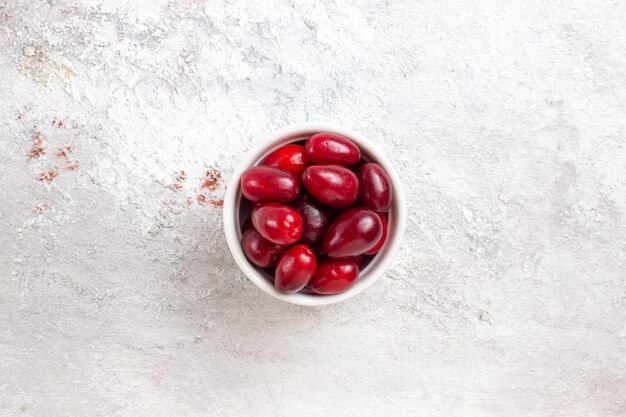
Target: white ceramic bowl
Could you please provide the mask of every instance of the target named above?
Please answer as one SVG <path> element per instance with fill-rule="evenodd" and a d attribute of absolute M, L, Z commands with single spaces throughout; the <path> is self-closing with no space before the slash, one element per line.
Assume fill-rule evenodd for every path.
<path fill-rule="evenodd" d="M 246 155 L 232 175 L 226 191 L 223 210 L 224 228 L 227 244 L 238 266 L 249 279 L 265 292 L 281 300 L 298 305 L 318 306 L 336 303 L 350 298 L 364 291 L 383 275 L 392 262 L 400 247 L 406 223 L 406 208 L 403 190 L 397 173 L 386 157 L 369 141 L 359 134 L 345 128 L 323 123 L 306 123 L 292 125 L 275 132 L 265 138 Z M 283 294 L 274 289 L 273 278 L 247 260 L 241 246 L 241 224 L 250 212 L 242 206 L 242 194 L 240 184 L 240 178 L 244 171 L 257 164 L 271 152 L 286 144 L 304 140 L 317 132 L 330 132 L 344 136 L 355 142 L 360 148 L 365 159 L 380 164 L 389 176 L 393 187 L 392 206 L 388 214 L 388 234 L 385 244 L 366 267 L 361 271 L 357 282 L 345 292 L 334 295 L 317 295 L 310 292 L 301 292 L 293 294 Z"/>

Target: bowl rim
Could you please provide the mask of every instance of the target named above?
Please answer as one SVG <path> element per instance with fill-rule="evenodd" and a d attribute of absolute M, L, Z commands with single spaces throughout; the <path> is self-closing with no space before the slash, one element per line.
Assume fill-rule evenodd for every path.
<path fill-rule="evenodd" d="M 232 256 L 240 269 L 254 284 L 266 293 L 276 298 L 289 303 L 306 306 L 320 306 L 334 304 L 351 298 L 361 293 L 371 286 L 386 272 L 400 249 L 406 225 L 406 206 L 404 192 L 398 175 L 388 158 L 370 141 L 360 134 L 350 129 L 330 123 L 307 122 L 290 125 L 267 135 L 248 151 L 231 175 L 225 194 L 223 209 L 223 224 L 226 241 Z M 390 227 L 389 236 L 382 249 L 362 272 L 364 276 L 359 278 L 356 283 L 345 292 L 333 295 L 316 295 L 303 293 L 285 294 L 278 292 L 256 267 L 247 260 L 241 247 L 241 231 L 239 221 L 239 213 L 241 202 L 240 179 L 244 171 L 261 161 L 268 154 L 279 147 L 298 140 L 298 136 L 308 136 L 320 132 L 328 132 L 344 136 L 352 140 L 374 161 L 384 168 L 391 181 L 394 193 L 391 212 L 393 217 L 393 234 Z"/>

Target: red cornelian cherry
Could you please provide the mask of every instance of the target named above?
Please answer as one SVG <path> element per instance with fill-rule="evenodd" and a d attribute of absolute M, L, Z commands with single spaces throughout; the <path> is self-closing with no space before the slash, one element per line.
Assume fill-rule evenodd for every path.
<path fill-rule="evenodd" d="M 274 243 L 282 245 L 290 245 L 297 242 L 301 237 L 303 229 L 303 224 L 302 219 L 296 210 L 288 206 L 277 203 L 266 203 L 254 208 L 252 212 L 252 222 L 254 227 L 260 235 Z"/>
<path fill-rule="evenodd" d="M 357 163 L 361 158 L 361 154 L 360 150 L 356 144 L 350 140 L 342 136 L 331 133 L 317 133 L 310 137 L 306 143 L 306 156 L 310 164 L 335 164 L 345 166 L 349 166 Z"/>
<path fill-rule="evenodd" d="M 307 191 L 320 202 L 331 207 L 347 207 L 354 203 L 358 197 L 359 185 L 357 177 L 353 172 L 346 168 L 338 165 L 313 165 L 306 168 L 302 176 L 302 182 Z"/>
<path fill-rule="evenodd" d="M 375 163 L 367 163 L 358 168 L 357 175 L 360 187 L 359 196 L 359 202 L 364 206 L 377 211 L 386 212 L 390 209 L 392 198 L 392 187 L 390 179 L 382 167 Z"/>
<path fill-rule="evenodd" d="M 341 215 L 330 225 L 323 238 L 323 252 L 328 256 L 332 258 L 342 258 L 358 256 L 367 252 L 374 248 L 381 238 L 383 231 L 382 223 L 377 213 L 367 208 L 358 207 L 347 210 Z"/>
<path fill-rule="evenodd" d="M 307 159 L 306 159 L 304 146 L 293 144 L 289 144 L 274 151 L 263 160 L 260 165 L 276 167 L 290 172 L 298 178 L 300 178 L 304 170 L 308 165 Z"/>
<path fill-rule="evenodd" d="M 299 291 L 306 286 L 315 273 L 317 266 L 317 260 L 312 250 L 306 244 L 298 244 L 291 247 L 284 252 L 278 261 L 275 268 L 275 278 L 274 285 L 277 290 L 285 294 L 290 294 Z"/>
<path fill-rule="evenodd" d="M 245 171 L 241 178 L 241 184 L 242 192 L 245 198 L 254 203 L 277 202 L 285 203 L 295 200 L 299 194 L 300 190 L 300 184 L 298 179 L 294 174 L 276 167 L 264 166 L 255 166 Z"/>
<path fill-rule="evenodd" d="M 349 259 L 329 259 L 323 261 L 318 264 L 316 272 L 313 277 L 309 282 L 309 287 L 314 293 L 328 295 L 340 293 L 351 287 L 358 277 L 359 273 L 359 268 L 353 260 Z"/>
<path fill-rule="evenodd" d="M 322 239 L 323 235 L 330 223 L 330 217 L 326 208 L 307 193 L 303 193 L 291 206 L 301 215 L 303 222 L 303 233 L 300 242 L 310 245 L 314 245 Z"/>
<path fill-rule="evenodd" d="M 365 255 L 371 255 L 375 254 L 380 250 L 384 243 L 386 239 L 387 233 L 387 224 L 386 217 L 385 213 L 383 213 L 377 212 L 382 224 L 382 230 L 383 232 L 381 237 L 377 244 L 370 250 L 366 252 L 365 251 Z"/>
<path fill-rule="evenodd" d="M 254 264 L 262 268 L 269 268 L 273 267 L 280 256 L 287 248 L 286 246 L 275 244 L 264 238 L 254 229 L 250 229 L 245 231 L 242 237 L 242 248 L 247 259 L 251 261 Z"/>

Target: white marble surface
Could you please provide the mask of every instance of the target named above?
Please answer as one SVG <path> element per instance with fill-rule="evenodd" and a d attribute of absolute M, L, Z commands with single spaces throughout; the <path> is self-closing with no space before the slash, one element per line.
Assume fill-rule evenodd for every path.
<path fill-rule="evenodd" d="M 626 3 L 617 1 L 490 2 L 480 1 L 227 1 L 5 0 L 0 3 L 0 167 L 0 416 L 535 416 L 626 416 Z M 364 133 L 387 152 L 404 180 L 410 206 L 409 226 L 401 254 L 386 277 L 365 293 L 340 305 L 317 309 L 287 305 L 265 295 L 237 271 L 222 236 L 219 200 L 234 164 L 262 135 L 288 124 L 304 121 L 332 121 Z M 217 187 L 202 188 L 204 173 L 213 168 L 224 174 Z"/>

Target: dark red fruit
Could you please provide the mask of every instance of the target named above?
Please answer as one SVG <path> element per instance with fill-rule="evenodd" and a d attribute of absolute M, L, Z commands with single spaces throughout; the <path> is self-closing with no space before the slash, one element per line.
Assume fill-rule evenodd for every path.
<path fill-rule="evenodd" d="M 313 165 L 305 169 L 302 177 L 303 185 L 311 195 L 324 204 L 333 207 L 345 207 L 349 206 L 355 202 L 358 196 L 359 186 L 358 180 L 355 174 L 346 168 L 336 165 Z"/>
<path fill-rule="evenodd" d="M 303 146 L 295 144 L 289 144 L 274 151 L 263 160 L 260 165 L 276 167 L 290 172 L 298 178 L 300 178 L 304 170 L 308 165 L 305 153 L 305 149 Z"/>
<path fill-rule="evenodd" d="M 349 166 L 357 163 L 361 158 L 361 154 L 360 150 L 356 144 L 350 140 L 342 136 L 330 133 L 319 133 L 310 137 L 306 143 L 306 156 L 310 164 L 335 164 L 345 166 Z"/>
<path fill-rule="evenodd" d="M 299 199 L 294 202 L 292 206 L 301 215 L 303 222 L 303 233 L 300 242 L 304 243 L 308 245 L 313 245 L 321 240 L 323 235 L 330 223 L 330 217 L 325 207 L 308 194 L 303 193 Z"/>
<path fill-rule="evenodd" d="M 381 221 L 377 213 L 367 208 L 353 208 L 348 210 L 338 217 L 330 226 L 326 232 L 323 239 L 323 252 L 332 258 L 341 258 L 358 256 L 367 252 L 374 248 L 381 238 L 383 226 Z"/>
<path fill-rule="evenodd" d="M 244 197 L 254 203 L 275 202 L 280 202 L 284 203 L 292 201 L 297 197 L 300 191 L 300 186 L 298 178 L 291 173 L 278 168 L 266 166 L 255 166 L 244 172 L 241 178 L 241 186 Z"/>
<path fill-rule="evenodd" d="M 274 243 L 284 245 L 290 245 L 297 242 L 301 237 L 303 229 L 303 224 L 302 219 L 296 210 L 288 206 L 277 203 L 266 203 L 254 208 L 251 216 L 254 227 L 260 235 Z"/>
<path fill-rule="evenodd" d="M 309 286 L 312 291 L 318 294 L 322 294 L 327 295 L 340 293 L 351 287 L 358 277 L 359 273 L 359 269 L 356 263 L 352 260 L 343 260 L 329 259 L 319 263 L 315 274 L 309 282 Z"/>
<path fill-rule="evenodd" d="M 393 194 L 391 182 L 388 176 L 381 166 L 375 163 L 367 163 L 358 168 L 357 175 L 360 185 L 359 198 L 359 202 L 366 207 L 377 211 L 386 212 L 390 209 Z"/>
<path fill-rule="evenodd" d="M 377 244 L 370 250 L 364 253 L 367 255 L 371 255 L 375 254 L 380 250 L 384 243 L 386 239 L 387 233 L 387 223 L 385 213 L 383 213 L 377 212 L 382 224 L 382 228 L 383 232 L 381 237 Z"/>
<path fill-rule="evenodd" d="M 306 244 L 298 244 L 291 247 L 285 251 L 276 264 L 274 285 L 277 290 L 286 294 L 290 294 L 301 290 L 309 281 L 315 273 L 317 266 L 316 258 L 312 250 Z"/>
<path fill-rule="evenodd" d="M 280 256 L 288 247 L 273 243 L 261 236 L 258 232 L 253 229 L 249 229 L 242 235 L 242 248 L 248 260 L 249 260 L 254 264 L 262 268 L 272 268 Z"/>

